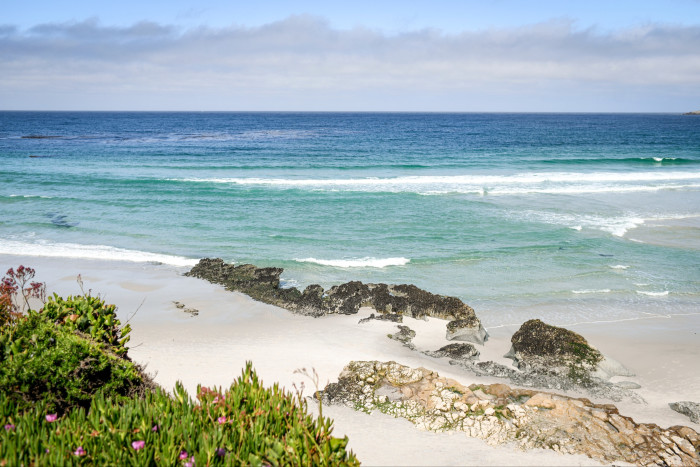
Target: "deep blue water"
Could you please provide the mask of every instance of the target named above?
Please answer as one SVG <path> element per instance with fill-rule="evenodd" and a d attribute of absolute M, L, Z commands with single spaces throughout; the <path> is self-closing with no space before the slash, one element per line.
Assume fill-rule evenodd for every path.
<path fill-rule="evenodd" d="M 70 256 L 159 261 L 180 266 L 202 256 L 218 256 L 230 261 L 283 266 L 288 285 L 332 284 L 353 279 L 389 282 L 411 282 L 435 292 L 459 296 L 475 308 L 487 325 L 520 322 L 520 314 L 533 315 L 533 309 L 554 323 L 642 317 L 646 313 L 680 313 L 697 308 L 700 296 L 700 117 L 657 114 L 493 114 L 315 113 L 178 113 L 0 112 L 0 253 Z"/>

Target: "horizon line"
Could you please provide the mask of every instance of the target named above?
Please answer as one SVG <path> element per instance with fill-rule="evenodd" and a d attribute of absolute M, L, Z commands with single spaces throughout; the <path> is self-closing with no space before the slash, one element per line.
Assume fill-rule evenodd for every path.
<path fill-rule="evenodd" d="M 575 111 L 507 111 L 473 110 L 458 111 L 452 110 L 160 110 L 156 109 L 148 110 L 143 110 L 77 109 L 0 109 L 0 112 L 46 112 L 65 113 L 69 112 L 118 113 L 336 113 L 377 114 L 381 113 L 408 114 L 670 114 L 683 115 L 687 113 L 696 111 Z"/>

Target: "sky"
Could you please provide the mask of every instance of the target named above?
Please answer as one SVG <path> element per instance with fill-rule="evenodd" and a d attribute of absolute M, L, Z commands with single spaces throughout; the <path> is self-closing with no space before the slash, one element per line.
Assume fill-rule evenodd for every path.
<path fill-rule="evenodd" d="M 63 1 L 0 0 L 0 110 L 381 111 L 519 112 L 681 112 L 700 109 L 700 0 L 490 0 L 420 0 L 291 1 L 181 0 Z"/>

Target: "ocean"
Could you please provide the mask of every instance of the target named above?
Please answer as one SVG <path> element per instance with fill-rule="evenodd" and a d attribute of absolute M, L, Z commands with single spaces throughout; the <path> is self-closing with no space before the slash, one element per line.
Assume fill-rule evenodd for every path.
<path fill-rule="evenodd" d="M 620 321 L 662 315 L 697 312 L 700 304 L 700 117 L 665 114 L 554 114 L 79 112 L 0 112 L 0 254 L 156 262 L 183 269 L 202 257 L 219 257 L 231 262 L 284 267 L 283 286 L 332 285 L 351 280 L 414 284 L 435 293 L 457 296 L 473 307 L 487 328 L 538 317 L 557 325 L 598 321 Z"/>

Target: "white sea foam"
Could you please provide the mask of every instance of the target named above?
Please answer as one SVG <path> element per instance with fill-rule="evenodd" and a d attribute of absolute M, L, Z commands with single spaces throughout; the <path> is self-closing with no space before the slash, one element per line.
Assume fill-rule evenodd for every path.
<path fill-rule="evenodd" d="M 571 291 L 575 294 L 591 294 L 610 293 L 612 289 L 585 289 L 583 290 L 573 290 Z"/>
<path fill-rule="evenodd" d="M 386 178 L 374 177 L 341 179 L 267 178 L 192 178 L 168 179 L 175 181 L 203 183 L 219 183 L 246 186 L 267 186 L 285 189 L 304 189 L 354 191 L 413 192 L 423 194 L 435 194 L 458 193 L 485 195 L 506 195 L 536 193 L 558 194 L 635 192 L 677 189 L 700 188 L 700 171 L 648 171 L 623 173 L 615 172 L 572 173 L 566 172 L 538 172 L 507 175 L 437 175 L 407 176 Z"/>
<path fill-rule="evenodd" d="M 154 262 L 178 266 L 194 266 L 198 261 L 188 258 L 119 248 L 102 245 L 84 245 L 68 243 L 53 243 L 45 242 L 29 243 L 11 240 L 0 239 L 0 254 L 35 256 L 40 257 L 58 257 L 116 261 L 141 262 Z"/>
<path fill-rule="evenodd" d="M 292 279 L 280 278 L 280 288 L 286 289 L 287 288 L 299 287 L 300 285 L 298 281 L 294 279 Z"/>
<path fill-rule="evenodd" d="M 312 258 L 296 259 L 296 261 L 301 262 L 315 263 L 316 264 L 341 268 L 360 268 L 365 267 L 378 268 L 382 268 L 390 266 L 402 266 L 409 263 L 410 259 L 401 257 L 389 258 L 378 258 L 366 257 L 359 259 L 349 259 L 327 260 Z"/>
<path fill-rule="evenodd" d="M 458 183 L 482 185 L 516 184 L 554 182 L 630 182 L 676 180 L 700 180 L 700 172 L 694 171 L 674 171 L 662 172 L 652 171 L 650 172 L 603 172 L 581 173 L 559 172 L 537 172 L 508 175 L 436 175 L 410 176 L 386 178 L 375 177 L 342 179 L 275 179 L 253 178 L 188 178 L 180 180 L 189 181 L 224 183 L 282 185 L 301 186 L 307 185 L 316 186 L 355 185 L 372 185 L 397 184 L 418 185 L 423 184 Z"/>
<path fill-rule="evenodd" d="M 648 291 L 642 291 L 638 290 L 637 293 L 640 294 L 650 296 L 658 297 L 663 296 L 667 296 L 669 293 L 669 291 L 656 292 Z"/>
<path fill-rule="evenodd" d="M 608 217 L 582 214 L 560 213 L 545 211 L 539 211 L 530 210 L 520 212 L 513 214 L 517 217 L 524 217 L 528 220 L 532 220 L 545 223 L 565 226 L 571 229 L 579 231 L 584 228 L 600 230 L 611 234 L 618 237 L 622 237 L 630 230 L 642 225 L 647 219 L 642 218 L 633 214 L 629 214 L 615 217 Z"/>
<path fill-rule="evenodd" d="M 673 157 L 652 157 L 652 158 L 655 162 L 672 161 L 677 160 L 677 158 Z"/>
<path fill-rule="evenodd" d="M 625 265 L 610 265 L 609 267 L 613 269 L 620 270 L 625 270 L 629 268 L 629 266 Z"/>
<path fill-rule="evenodd" d="M 36 195 L 30 194 L 28 195 L 12 194 L 9 196 L 12 198 L 18 197 L 25 198 L 36 198 L 49 199 L 53 198 L 50 196 L 40 195 Z"/>

